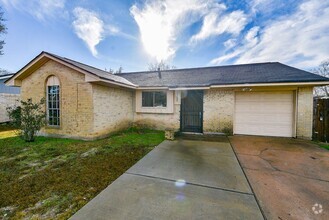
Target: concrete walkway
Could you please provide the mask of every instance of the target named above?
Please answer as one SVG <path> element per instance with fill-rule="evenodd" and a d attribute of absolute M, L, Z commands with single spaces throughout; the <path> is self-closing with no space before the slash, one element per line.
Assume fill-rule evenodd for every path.
<path fill-rule="evenodd" d="M 263 219 L 258 205 L 235 155 L 226 137 L 222 142 L 193 141 L 189 140 L 165 141 L 158 146 L 120 177 L 74 215 L 71 219 Z"/>

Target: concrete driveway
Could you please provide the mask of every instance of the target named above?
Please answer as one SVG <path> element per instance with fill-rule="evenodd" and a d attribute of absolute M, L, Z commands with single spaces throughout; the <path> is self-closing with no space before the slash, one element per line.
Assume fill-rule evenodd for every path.
<path fill-rule="evenodd" d="M 231 143 L 248 178 L 263 211 L 265 215 L 268 219 L 329 219 L 329 151 L 320 148 L 310 141 L 306 141 L 287 138 L 254 137 L 250 136 L 234 136 L 229 138 Z M 323 212 L 320 211 L 320 205 L 314 204 L 321 204 Z M 313 205 L 315 212 L 312 210 Z"/>
<path fill-rule="evenodd" d="M 212 142 L 189 140 L 165 141 L 158 146 L 97 196 L 74 215 L 71 219 L 254 219 L 263 219 L 263 216 L 244 174 L 227 139 L 225 138 L 220 142 Z"/>

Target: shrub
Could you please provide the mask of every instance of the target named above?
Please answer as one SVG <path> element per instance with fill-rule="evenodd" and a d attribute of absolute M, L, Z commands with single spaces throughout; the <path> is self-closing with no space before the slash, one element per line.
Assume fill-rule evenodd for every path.
<path fill-rule="evenodd" d="M 43 109 L 44 109 L 45 100 L 43 97 L 39 102 L 35 103 L 32 102 L 32 99 L 28 99 L 27 101 L 20 101 L 21 105 L 16 107 L 7 107 L 7 111 L 12 124 L 19 129 L 19 136 L 27 142 L 33 142 L 37 133 L 46 123 L 46 114 Z"/>

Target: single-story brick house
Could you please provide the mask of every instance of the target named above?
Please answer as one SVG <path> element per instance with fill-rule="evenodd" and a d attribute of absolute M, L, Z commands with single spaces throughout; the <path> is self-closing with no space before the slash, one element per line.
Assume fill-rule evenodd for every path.
<path fill-rule="evenodd" d="M 102 70 L 80 63 L 76 61 L 46 52 L 42 52 L 7 81 L 7 85 L 21 87 L 21 98 L 38 100 L 46 96 L 47 104 L 48 126 L 41 130 L 42 135 L 89 139 L 101 138 L 111 133 L 128 127 L 134 124 L 160 129 L 171 129 L 176 131 L 208 133 L 219 132 L 230 132 L 237 134 L 293 137 L 311 139 L 312 133 L 313 87 L 329 84 L 329 79 L 276 62 L 197 68 L 125 73 L 114 75 Z"/>

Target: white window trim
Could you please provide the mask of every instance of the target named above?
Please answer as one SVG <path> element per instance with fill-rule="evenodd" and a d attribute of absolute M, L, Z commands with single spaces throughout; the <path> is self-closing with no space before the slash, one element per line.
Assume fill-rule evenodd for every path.
<path fill-rule="evenodd" d="M 59 80 L 56 76 L 51 76 L 47 79 L 46 88 L 46 105 L 47 123 L 47 127 L 58 128 L 60 127 L 62 123 L 61 116 L 61 89 L 60 85 Z M 59 125 L 50 125 L 49 122 L 49 87 L 52 86 L 59 86 L 59 110 Z"/>
<path fill-rule="evenodd" d="M 158 114 L 164 113 L 162 114 L 174 113 L 173 104 L 174 106 L 174 93 L 173 91 L 165 90 L 139 90 L 135 92 L 137 93 L 136 94 L 135 98 L 136 102 L 136 112 L 139 113 L 160 113 Z M 167 98 L 167 106 L 165 107 L 158 106 L 156 107 L 143 107 L 142 104 L 142 93 L 143 91 L 148 92 L 155 92 L 157 91 L 166 92 Z"/>

